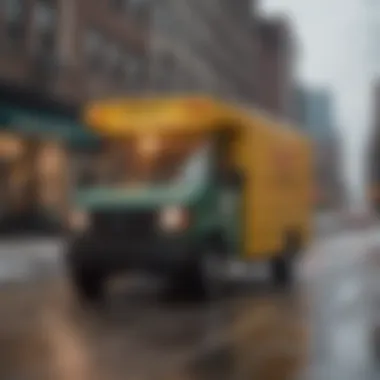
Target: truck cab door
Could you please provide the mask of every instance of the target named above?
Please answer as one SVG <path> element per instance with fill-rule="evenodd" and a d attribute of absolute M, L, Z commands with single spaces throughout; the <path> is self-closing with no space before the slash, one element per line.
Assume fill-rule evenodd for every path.
<path fill-rule="evenodd" d="M 219 209 L 224 237 L 225 237 L 230 252 L 234 254 L 239 254 L 241 251 L 243 240 L 243 197 L 244 181 L 239 172 L 233 170 L 221 178 L 220 184 Z"/>

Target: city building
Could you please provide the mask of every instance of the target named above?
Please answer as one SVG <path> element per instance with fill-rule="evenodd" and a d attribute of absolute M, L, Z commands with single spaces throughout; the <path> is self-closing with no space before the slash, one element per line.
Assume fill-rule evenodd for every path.
<path fill-rule="evenodd" d="M 252 106 L 258 106 L 275 115 L 289 117 L 291 110 L 295 53 L 296 49 L 289 22 L 281 18 L 268 19 L 261 15 L 255 3 L 248 0 L 235 1 L 213 0 L 204 1 L 176 0 L 164 0 L 152 3 L 151 46 L 152 57 L 151 66 L 152 85 L 151 90 L 156 93 L 171 93 L 192 92 L 212 94 L 224 99 Z"/>
<path fill-rule="evenodd" d="M 178 0 L 162 0 L 153 4 L 151 32 L 152 70 L 152 91 L 157 93 L 170 92 L 201 92 L 220 96 L 225 99 L 253 103 L 256 95 L 256 82 L 255 67 L 257 63 L 256 47 L 252 37 L 252 28 L 255 18 L 252 11 L 251 2 L 247 0 L 236 2 L 217 0 L 202 1 Z"/>
<path fill-rule="evenodd" d="M 334 111 L 334 103 L 333 94 L 328 89 L 320 88 L 311 88 L 299 86 L 294 92 L 294 116 L 301 126 L 303 126 L 314 139 L 321 140 L 330 140 L 335 137 L 336 133 L 335 123 L 333 115 Z"/>
<path fill-rule="evenodd" d="M 367 168 L 368 191 L 371 192 L 376 191 L 380 182 L 380 78 L 374 81 L 372 90 L 371 119 L 371 126 L 366 148 L 367 154 L 365 158 L 367 163 Z M 378 203 L 376 199 L 371 199 L 373 205 L 378 213 L 380 211 Z"/>
<path fill-rule="evenodd" d="M 0 72 L 0 158 L 1 184 L 0 213 L 6 213 L 11 205 L 15 207 L 30 198 L 31 203 L 44 203 L 61 209 L 65 202 L 62 198 L 53 196 L 47 189 L 57 189 L 70 182 L 68 174 L 68 157 L 75 159 L 75 154 L 66 155 L 67 147 L 74 148 L 79 145 L 93 146 L 97 139 L 80 125 L 80 109 L 83 102 L 90 98 L 122 94 L 134 94 L 147 90 L 149 78 L 149 62 L 148 41 L 150 17 L 150 9 L 147 2 L 72 0 L 3 0 L 0 5 L 0 43 L 1 49 Z M 61 168 L 59 176 L 50 175 L 52 165 L 45 165 L 46 157 Z"/>
<path fill-rule="evenodd" d="M 294 96 L 294 80 L 295 62 L 297 55 L 295 40 L 289 24 L 286 19 L 280 18 L 262 18 L 256 25 L 255 32 L 257 40 L 258 52 L 257 51 L 258 63 L 257 104 L 261 107 L 272 114 L 282 117 L 290 118 L 292 114 L 292 100 Z"/>
<path fill-rule="evenodd" d="M 148 57 L 147 52 L 147 39 L 149 24 L 149 8 L 145 2 L 130 2 L 128 8 L 125 1 L 101 1 L 93 2 L 89 0 L 9 0 L 2 2 L 0 15 L 1 41 L 3 52 L 0 68 L 0 78 L 3 83 L 6 79 L 13 86 L 18 85 L 35 89 L 50 96 L 54 96 L 64 103 L 76 104 L 91 96 L 104 96 L 122 92 L 138 90 L 147 86 Z"/>
<path fill-rule="evenodd" d="M 74 148 L 95 146 L 98 140 L 80 124 L 80 107 L 87 99 L 124 95 L 179 93 L 204 93 L 252 106 L 258 105 L 276 114 L 286 114 L 286 102 L 292 70 L 288 42 L 289 26 L 277 20 L 265 23 L 253 1 L 247 0 L 232 1 L 220 0 L 128 0 L 3 0 L 0 5 L 0 44 L 2 51 L 0 66 L 0 159 L 1 183 L 0 213 L 16 202 L 12 199 L 31 199 L 31 203 L 56 203 L 63 210 L 66 201 L 50 195 L 42 196 L 46 189 L 55 189 L 59 187 L 48 183 L 55 176 L 42 174 L 41 170 L 51 171 L 51 166 L 43 166 L 41 157 L 48 157 L 60 167 L 60 177 L 68 189 L 81 173 L 80 169 L 69 175 L 70 159 L 79 168 L 86 159 L 86 154 Z"/>
<path fill-rule="evenodd" d="M 315 158 L 315 170 L 317 181 L 319 203 L 321 207 L 338 207 L 345 201 L 345 193 L 342 175 L 342 140 L 338 132 L 336 122 L 333 117 L 335 112 L 333 95 L 327 88 L 317 88 L 302 86 L 296 88 L 294 92 L 294 104 L 293 117 L 296 121 L 298 126 L 304 130 L 311 138 L 314 144 Z"/>

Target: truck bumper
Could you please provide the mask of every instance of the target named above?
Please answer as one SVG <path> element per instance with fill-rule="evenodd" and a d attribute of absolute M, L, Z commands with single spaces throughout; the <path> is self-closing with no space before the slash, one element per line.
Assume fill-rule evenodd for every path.
<path fill-rule="evenodd" d="M 190 258 L 191 251 L 188 242 L 182 238 L 176 239 L 153 239 L 149 241 L 144 241 L 136 242 L 124 240 L 93 238 L 82 239 L 74 240 L 69 246 L 67 254 L 69 265 L 84 266 L 109 273 L 121 272 L 127 270 L 152 272 L 161 274 L 167 272 L 168 274 L 174 271 Z"/>

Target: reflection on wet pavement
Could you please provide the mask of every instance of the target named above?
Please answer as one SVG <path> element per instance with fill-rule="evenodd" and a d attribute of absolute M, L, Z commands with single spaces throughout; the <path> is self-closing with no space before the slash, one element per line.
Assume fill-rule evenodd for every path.
<path fill-rule="evenodd" d="M 64 282 L 59 280 L 47 284 L 41 283 L 32 287 L 19 285 L 1 290 L 0 295 L 3 322 L 0 332 L 0 378 L 33 380 L 55 379 L 63 380 L 80 379 L 85 380 L 130 379 L 243 379 L 247 376 L 256 375 L 266 379 L 282 379 L 285 370 L 290 374 L 297 372 L 301 360 L 298 352 L 304 345 L 298 344 L 304 337 L 291 302 L 284 296 L 265 296 L 233 298 L 207 308 L 194 305 L 182 306 L 167 306 L 152 297 L 138 300 L 132 297 L 128 305 L 126 294 L 121 304 L 113 305 L 106 311 L 98 313 L 81 310 L 76 307 Z"/>
<path fill-rule="evenodd" d="M 231 319 L 227 328 L 229 336 L 208 355 L 201 355 L 196 363 L 195 370 L 196 374 L 195 378 L 199 378 L 203 374 L 205 379 L 233 379 L 250 379 L 254 378 L 265 379 L 295 379 L 306 364 L 307 340 L 307 329 L 301 317 L 303 313 L 300 309 L 300 303 L 295 296 L 270 294 L 260 297 L 243 298 L 233 302 L 234 318 Z M 223 370 L 220 366 L 221 360 L 230 367 Z M 229 375 L 229 377 L 220 377 L 218 371 Z"/>
<path fill-rule="evenodd" d="M 54 259 L 54 265 L 43 265 L 49 275 L 28 276 L 11 284 L 8 280 L 0 288 L 0 379 L 41 380 L 117 380 L 122 379 L 151 380 L 193 380 L 197 379 L 240 380 L 252 379 L 279 380 L 356 380 L 379 379 L 372 362 L 369 343 L 371 298 L 369 293 L 367 253 L 374 247 L 380 258 L 380 238 L 376 229 L 371 232 L 334 239 L 318 244 L 308 253 L 301 285 L 281 294 L 255 283 L 252 289 L 242 289 L 217 303 L 206 305 L 168 303 L 158 298 L 154 289 L 144 289 L 127 282 L 127 288 L 116 288 L 106 309 L 97 311 L 83 310 L 77 306 L 59 269 L 59 261 Z"/>

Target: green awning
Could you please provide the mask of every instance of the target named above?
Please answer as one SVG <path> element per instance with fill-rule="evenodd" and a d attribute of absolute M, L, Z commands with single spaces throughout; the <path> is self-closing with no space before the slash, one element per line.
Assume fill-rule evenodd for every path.
<path fill-rule="evenodd" d="M 100 141 L 99 137 L 87 130 L 85 126 L 67 117 L 63 116 L 52 115 L 47 112 L 45 113 L 40 111 L 17 107 L 0 102 L 0 129 L 4 131 L 16 132 L 31 136 L 36 136 L 49 139 L 57 139 L 62 140 L 67 143 L 70 147 L 84 147 L 95 146 Z"/>

